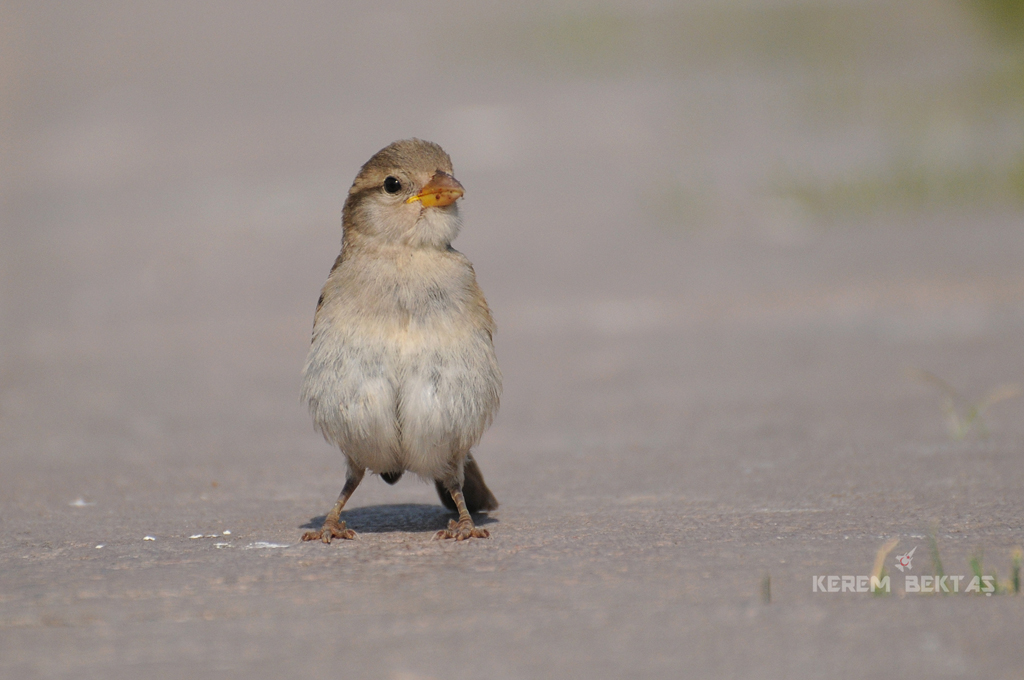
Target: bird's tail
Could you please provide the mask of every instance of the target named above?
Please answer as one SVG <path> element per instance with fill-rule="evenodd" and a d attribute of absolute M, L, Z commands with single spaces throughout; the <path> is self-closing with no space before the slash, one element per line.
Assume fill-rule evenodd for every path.
<path fill-rule="evenodd" d="M 467 508 L 472 513 L 483 511 L 497 510 L 499 504 L 496 498 L 486 485 L 479 467 L 470 452 L 467 456 L 464 466 L 464 481 L 462 489 Z M 440 480 L 435 480 L 435 486 L 442 504 L 451 511 L 458 511 L 451 495 Z"/>

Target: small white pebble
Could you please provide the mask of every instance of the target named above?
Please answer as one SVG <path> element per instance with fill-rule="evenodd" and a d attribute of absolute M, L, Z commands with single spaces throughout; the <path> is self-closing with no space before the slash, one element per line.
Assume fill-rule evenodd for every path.
<path fill-rule="evenodd" d="M 199 539 L 203 538 L 203 534 L 195 534 L 188 537 L 191 539 Z"/>
<path fill-rule="evenodd" d="M 231 531 L 230 530 L 226 530 L 222 532 L 224 536 L 225 535 L 230 535 L 231 533 Z"/>
<path fill-rule="evenodd" d="M 215 538 L 218 536 L 214 534 L 210 534 L 205 536 L 207 538 Z"/>
<path fill-rule="evenodd" d="M 231 543 L 217 543 L 216 542 L 215 547 L 219 549 L 227 547 L 231 547 Z"/>
<path fill-rule="evenodd" d="M 95 546 L 96 549 L 100 549 L 106 546 L 103 544 L 99 544 Z"/>
<path fill-rule="evenodd" d="M 155 537 L 147 535 L 142 539 L 145 541 L 155 541 L 156 539 Z"/>

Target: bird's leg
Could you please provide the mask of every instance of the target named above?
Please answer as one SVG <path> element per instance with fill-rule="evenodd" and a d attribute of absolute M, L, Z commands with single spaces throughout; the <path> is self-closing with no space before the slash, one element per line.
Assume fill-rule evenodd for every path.
<path fill-rule="evenodd" d="M 345 485 L 334 506 L 327 516 L 320 530 L 305 532 L 302 537 L 303 541 L 321 540 L 325 543 L 330 543 L 332 538 L 355 539 L 356 533 L 352 530 L 347 528 L 344 521 L 339 522 L 340 514 L 346 503 L 360 483 L 365 473 L 365 469 L 361 468 L 357 469 L 350 465 Z"/>
<path fill-rule="evenodd" d="M 454 539 L 459 541 L 471 538 L 488 538 L 490 533 L 487 529 L 475 527 L 469 512 L 460 486 L 456 486 L 448 490 L 459 512 L 459 519 L 450 521 L 447 529 L 438 531 L 433 539 Z"/>

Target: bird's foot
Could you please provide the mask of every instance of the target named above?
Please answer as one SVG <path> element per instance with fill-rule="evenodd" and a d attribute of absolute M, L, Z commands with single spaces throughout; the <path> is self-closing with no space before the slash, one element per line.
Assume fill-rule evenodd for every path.
<path fill-rule="evenodd" d="M 434 536 L 434 540 L 447 539 L 453 539 L 460 541 L 472 538 L 489 538 L 489 530 L 475 527 L 471 519 L 467 518 L 458 521 L 454 520 L 450 521 L 447 529 L 438 531 Z"/>
<path fill-rule="evenodd" d="M 321 540 L 325 543 L 329 544 L 333 538 L 350 539 L 356 538 L 356 533 L 352 530 L 347 528 L 344 521 L 338 522 L 337 520 L 327 519 L 319 530 L 315 531 L 308 531 L 303 534 L 302 541 L 308 541 Z"/>

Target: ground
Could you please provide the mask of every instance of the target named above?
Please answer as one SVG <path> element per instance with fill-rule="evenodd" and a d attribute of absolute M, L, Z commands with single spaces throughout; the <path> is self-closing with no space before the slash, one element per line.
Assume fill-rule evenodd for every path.
<path fill-rule="evenodd" d="M 428 19 L 461 21 L 451 41 L 427 41 L 406 12 L 310 22 L 265 11 L 241 43 L 224 41 L 235 15 L 212 16 L 205 34 L 161 15 L 102 20 L 21 13 L 26 70 L 7 118 L 16 170 L 7 178 L 0 321 L 0 676 L 12 678 L 565 678 L 1020 677 L 1024 597 L 1011 592 L 1013 553 L 1024 544 L 1024 398 L 1009 396 L 968 423 L 968 411 L 1002 386 L 1024 383 L 1024 236 L 1018 203 L 999 193 L 997 163 L 990 195 L 914 201 L 836 179 L 884 164 L 888 118 L 800 118 L 807 110 L 902 111 L 891 90 L 933 87 L 931 66 L 970 76 L 979 50 L 934 3 L 924 39 L 894 86 L 883 50 L 849 56 L 879 87 L 860 98 L 815 90 L 814 57 L 745 55 L 719 69 L 653 41 L 665 71 L 640 71 L 627 34 L 622 53 L 597 49 L 618 25 L 656 34 L 665 17 L 558 19 L 542 31 L 525 18 L 467 14 Z M 318 291 L 338 251 L 343 194 L 362 161 L 395 138 L 416 134 L 444 144 L 466 189 L 459 247 L 473 261 L 499 327 L 496 343 L 505 382 L 501 413 L 474 453 L 501 509 L 477 519 L 491 538 L 459 542 L 430 540 L 450 520 L 430 485 L 405 477 L 394 488 L 368 476 L 342 515 L 357 540 L 302 543 L 302 531 L 319 525 L 344 483 L 343 458 L 316 435 L 297 393 Z M 995 595 L 907 593 L 894 558 L 916 547 L 911 574 L 972 574 L 971 558 L 999 580 Z M 816 576 L 871 575 L 879 549 L 898 538 L 884 560 L 890 594 L 815 592 Z M 987 149 L 945 89 L 939 137 Z M 391 79 L 345 66 L 386 28 L 395 48 L 357 63 L 381 66 Z M 787 190 L 770 173 L 803 164 L 826 177 L 812 198 L 799 171 Z M 557 62 L 502 66 L 520 40 Z M 920 181 L 939 189 L 959 146 Z M 114 70 L 109 40 L 130 67 L 138 53 L 156 65 Z M 194 42 L 134 39 L 165 30 Z M 507 43 L 478 37 L 495 26 L 508 27 Z M 998 137 L 999 106 L 978 129 Z M 593 38 L 598 47 L 566 42 L 559 32 Z M 911 20 L 892 8 L 891 31 Z M 949 391 L 961 428 L 949 428 Z M 1012 124 L 1004 148 L 1020 151 Z M 329 40 L 336 24 L 351 40 Z"/>

